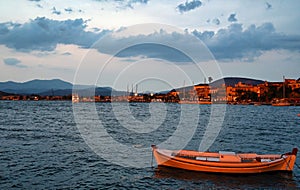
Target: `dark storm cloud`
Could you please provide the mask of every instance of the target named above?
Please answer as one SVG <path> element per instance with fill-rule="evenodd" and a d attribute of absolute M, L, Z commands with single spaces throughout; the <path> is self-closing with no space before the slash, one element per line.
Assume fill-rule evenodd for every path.
<path fill-rule="evenodd" d="M 237 22 L 237 21 L 236 17 L 235 19 L 236 15 L 237 14 L 233 13 L 229 15 L 231 16 L 228 17 L 228 21 L 231 22 Z"/>
<path fill-rule="evenodd" d="M 6 58 L 4 59 L 3 60 L 3 61 L 5 65 L 17 67 L 21 68 L 25 68 L 28 66 L 26 66 L 22 64 L 21 65 L 21 61 L 15 58 Z"/>
<path fill-rule="evenodd" d="M 241 24 L 232 24 L 226 29 L 221 29 L 215 33 L 216 32 L 203 32 L 193 31 L 194 36 L 195 35 L 205 43 L 217 59 L 231 60 L 234 59 L 246 59 L 250 60 L 261 55 L 265 51 L 283 49 L 293 51 L 300 51 L 300 35 L 286 35 L 281 33 L 277 33 L 272 23 L 265 23 L 260 26 L 252 25 L 245 29 L 244 30 Z"/>
<path fill-rule="evenodd" d="M 5 23 L 0 23 L 0 44 L 3 44 L 8 47 L 16 50 L 21 51 L 29 52 L 34 50 L 47 51 L 51 51 L 55 49 L 58 44 L 74 44 L 84 48 L 88 48 L 96 41 L 108 31 L 95 32 L 91 32 L 85 31 L 86 26 L 86 22 L 82 19 L 68 20 L 61 21 L 48 19 L 44 17 L 39 17 L 35 19 L 23 24 Z"/>
<path fill-rule="evenodd" d="M 182 13 L 190 11 L 199 7 L 202 5 L 202 2 L 198 0 L 193 0 L 189 2 L 187 1 L 184 3 L 179 4 L 176 8 L 180 13 Z"/>

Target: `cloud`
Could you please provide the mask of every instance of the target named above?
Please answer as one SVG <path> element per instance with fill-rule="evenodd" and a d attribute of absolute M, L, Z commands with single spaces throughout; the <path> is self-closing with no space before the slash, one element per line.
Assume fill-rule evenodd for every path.
<path fill-rule="evenodd" d="M 61 13 L 62 12 L 55 9 L 57 8 L 53 7 L 52 10 L 52 14 L 60 15 Z"/>
<path fill-rule="evenodd" d="M 73 12 L 72 8 L 65 8 L 65 10 L 64 8 L 65 12 L 72 13 Z"/>
<path fill-rule="evenodd" d="M 4 59 L 3 60 L 6 65 L 14 66 L 17 65 L 21 63 L 21 61 L 15 58 L 6 58 Z"/>
<path fill-rule="evenodd" d="M 125 58 L 129 58 L 131 59 L 135 57 L 160 59 L 178 63 L 181 62 L 190 62 L 192 61 L 189 57 L 175 47 L 180 47 L 194 51 L 195 48 L 188 49 L 189 47 L 193 47 L 196 38 L 189 34 L 188 35 L 176 33 L 168 33 L 162 30 L 160 32 L 156 32 L 148 35 L 138 35 L 121 38 L 116 37 L 109 35 L 105 36 L 105 38 L 101 39 L 100 44 L 96 44 L 95 48 L 100 52 L 113 55 L 116 57 Z M 193 39 L 192 41 L 191 36 Z"/>
<path fill-rule="evenodd" d="M 3 60 L 4 64 L 9 65 L 7 66 L 12 66 L 21 68 L 25 68 L 28 67 L 22 64 L 21 65 L 21 61 L 15 58 L 6 58 L 4 59 Z"/>
<path fill-rule="evenodd" d="M 124 9 L 129 8 L 133 9 L 136 4 L 146 4 L 150 1 L 148 0 L 114 0 L 110 1 L 111 2 L 113 2 L 117 4 L 117 8 Z M 103 2 L 109 2 L 108 0 L 96 0 L 94 1 Z"/>
<path fill-rule="evenodd" d="M 127 2 L 125 3 L 126 7 L 132 8 L 133 9 L 135 4 L 147 4 L 149 0 L 129 0 L 124 2 Z M 117 1 L 119 0 L 114 0 Z"/>
<path fill-rule="evenodd" d="M 215 19 L 210 20 L 212 19 L 207 19 L 206 21 L 207 23 L 211 23 L 216 25 L 220 25 L 221 21 L 217 18 L 213 18 Z"/>
<path fill-rule="evenodd" d="M 299 51 L 300 47 L 300 35 L 286 35 L 281 33 L 277 33 L 272 23 L 265 23 L 259 26 L 252 25 L 245 29 L 243 29 L 242 24 L 231 24 L 227 29 L 221 29 L 215 33 L 207 31 L 203 32 L 193 31 L 194 36 L 195 35 L 205 43 L 212 52 L 217 59 L 228 60 L 238 59 L 251 60 L 256 57 L 260 56 L 264 51 L 276 50 L 281 49 L 292 51 Z"/>
<path fill-rule="evenodd" d="M 41 8 L 43 8 L 43 6 L 39 4 L 37 4 L 36 7 Z"/>
<path fill-rule="evenodd" d="M 265 4 L 266 6 L 267 11 L 268 10 L 272 9 L 272 5 L 270 3 L 266 2 Z"/>
<path fill-rule="evenodd" d="M 40 3 L 39 5 L 38 2 L 41 2 L 41 0 L 29 0 L 27 1 L 36 2 L 36 4 L 37 2 L 36 7 L 40 8 L 44 8 L 43 7 Z"/>
<path fill-rule="evenodd" d="M 9 32 L 9 28 L 14 25 L 14 24 L 10 22 L 5 22 L 7 23 L 1 23 L 0 28 L 0 35 L 4 35 L 8 33 Z"/>
<path fill-rule="evenodd" d="M 68 56 L 72 55 L 70 52 L 66 52 L 64 53 L 60 54 L 62 55 Z"/>
<path fill-rule="evenodd" d="M 180 13 L 182 13 L 190 11 L 199 7 L 202 5 L 202 2 L 198 0 L 193 0 L 189 2 L 187 1 L 184 3 L 179 4 L 176 8 Z"/>
<path fill-rule="evenodd" d="M 277 32 L 272 23 L 266 23 L 259 26 L 251 25 L 246 28 L 241 24 L 234 23 L 227 27 L 216 31 L 199 31 L 195 30 L 191 32 L 187 31 L 184 33 L 168 33 L 163 30 L 146 35 L 136 35 L 124 37 L 116 37 L 110 34 L 111 31 L 103 30 L 86 31 L 87 23 L 83 19 L 67 20 L 60 21 L 48 19 L 44 17 L 39 17 L 24 24 L 12 23 L 13 22 L 0 23 L 0 43 L 9 48 L 24 52 L 38 51 L 43 52 L 50 52 L 54 50 L 58 44 L 71 44 L 76 45 L 82 48 L 93 48 L 102 53 L 117 56 L 115 57 L 128 58 L 141 57 L 162 59 L 174 62 L 190 62 L 191 60 L 181 52 L 172 46 L 164 45 L 167 44 L 172 44 L 177 47 L 181 47 L 195 54 L 200 53 L 199 46 L 200 42 L 191 37 L 192 34 L 204 42 L 216 58 L 220 60 L 253 60 L 265 51 L 278 50 L 299 51 L 300 47 L 300 35 L 289 35 Z M 121 47 L 128 47 L 121 51 L 117 49 Z M 100 39 L 100 44 L 92 45 Z"/>
<path fill-rule="evenodd" d="M 168 46 L 156 43 L 144 43 L 136 45 L 130 47 L 123 50 L 114 56 L 121 57 L 136 57 L 143 56 L 146 58 L 153 58 L 165 60 L 173 62 L 191 62 L 192 60 L 187 56 L 180 51 L 175 48 Z"/>
<path fill-rule="evenodd" d="M 229 15 L 231 16 L 228 17 L 228 21 L 231 22 L 237 22 L 237 21 L 236 17 L 235 19 L 236 15 L 237 14 L 233 13 Z"/>
<path fill-rule="evenodd" d="M 28 22 L 23 24 L 11 23 L 0 23 L 0 44 L 3 44 L 9 48 L 15 49 L 19 51 L 28 52 L 36 50 L 43 51 L 52 51 L 56 48 L 57 44 L 72 44 L 77 45 L 83 48 L 88 48 L 95 42 L 108 32 L 107 30 L 103 30 L 99 32 L 91 32 L 85 31 L 86 26 L 86 22 L 82 19 L 68 20 L 61 21 L 48 19 L 44 17 L 37 17 L 37 18 Z"/>
<path fill-rule="evenodd" d="M 220 20 L 217 18 L 216 18 L 212 20 L 212 23 L 216 25 L 219 25 L 220 24 Z"/>

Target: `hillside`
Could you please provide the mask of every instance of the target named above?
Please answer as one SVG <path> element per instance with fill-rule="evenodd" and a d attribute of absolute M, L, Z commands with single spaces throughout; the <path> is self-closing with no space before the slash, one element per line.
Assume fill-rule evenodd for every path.
<path fill-rule="evenodd" d="M 36 79 L 31 81 L 21 83 L 9 81 L 7 82 L 0 82 L 0 89 L 2 96 L 11 94 L 28 95 L 34 94 L 44 96 L 66 96 L 72 94 L 73 84 L 58 79 L 48 80 L 40 80 Z M 73 91 L 81 96 L 88 96 L 92 94 L 103 96 L 110 96 L 113 92 L 113 95 L 123 95 L 127 92 L 116 91 L 110 87 L 96 87 L 96 88 L 92 85 L 74 85 L 75 90 Z"/>
<path fill-rule="evenodd" d="M 0 91 L 6 92 L 7 93 L 11 93 L 24 95 L 31 94 L 38 94 L 46 91 L 50 91 L 68 89 L 72 89 L 72 84 L 61 80 L 60 79 L 46 80 L 40 80 L 36 79 L 34 80 L 20 83 L 11 81 L 5 82 L 0 82 Z"/>
<path fill-rule="evenodd" d="M 264 83 L 264 81 L 255 79 L 239 77 L 226 77 L 222 79 L 219 79 L 215 81 L 210 84 L 212 86 L 219 86 L 225 83 L 227 87 L 228 86 L 233 86 L 239 82 L 241 82 L 245 84 L 257 85 L 260 84 Z"/>
<path fill-rule="evenodd" d="M 0 98 L 1 96 L 5 96 L 14 95 L 9 93 L 8 93 L 0 91 Z"/>

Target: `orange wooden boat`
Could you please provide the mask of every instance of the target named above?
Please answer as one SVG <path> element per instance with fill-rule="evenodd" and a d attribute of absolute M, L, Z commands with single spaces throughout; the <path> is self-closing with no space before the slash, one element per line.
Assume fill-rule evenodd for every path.
<path fill-rule="evenodd" d="M 172 151 L 173 150 L 159 149 L 156 145 L 152 145 L 153 154 L 159 166 L 165 166 L 189 170 L 205 172 L 226 173 L 242 173 L 246 174 L 255 173 L 269 172 L 274 171 L 292 171 L 295 163 L 298 150 L 299 149 L 295 148 L 290 152 L 280 155 L 281 154 L 260 155 L 253 153 L 241 153 L 237 154 L 233 152 L 229 152 L 221 151 L 217 153 L 209 152 L 200 152 L 188 150 Z"/>

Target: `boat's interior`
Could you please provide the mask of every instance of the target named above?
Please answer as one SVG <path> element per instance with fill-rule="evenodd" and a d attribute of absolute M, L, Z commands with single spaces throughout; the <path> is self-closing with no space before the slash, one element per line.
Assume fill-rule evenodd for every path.
<path fill-rule="evenodd" d="M 270 162 L 281 158 L 281 155 L 260 155 L 253 153 L 246 153 L 238 154 L 234 152 L 220 151 L 218 153 L 208 152 L 201 152 L 186 150 L 183 150 L 179 151 L 173 151 L 170 156 L 189 159 L 202 161 L 217 162 L 231 162 L 236 163 L 257 162 Z"/>

